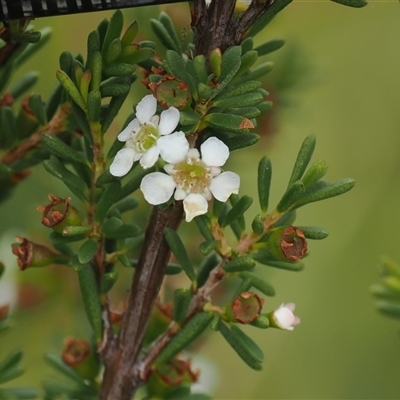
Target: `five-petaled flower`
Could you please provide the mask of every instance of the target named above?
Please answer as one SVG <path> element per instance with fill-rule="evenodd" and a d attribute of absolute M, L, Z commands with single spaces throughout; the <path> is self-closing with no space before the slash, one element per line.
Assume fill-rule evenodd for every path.
<path fill-rule="evenodd" d="M 294 315 L 293 312 L 295 309 L 295 303 L 289 303 L 287 304 L 282 304 L 277 310 L 273 311 L 270 315 L 270 320 L 271 324 L 277 328 L 292 331 L 294 328 L 294 326 L 300 323 L 300 318 Z"/>
<path fill-rule="evenodd" d="M 184 154 L 189 149 L 189 145 L 184 133 L 180 131 L 174 132 L 179 122 L 180 116 L 178 109 L 171 107 L 163 111 L 160 116 L 156 115 L 157 101 L 153 95 L 146 95 L 138 104 L 136 108 L 136 116 L 118 136 L 118 140 L 125 143 L 124 148 L 117 153 L 110 167 L 110 172 L 113 176 L 120 177 L 126 175 L 130 170 L 135 162 L 139 160 L 142 167 L 146 169 L 152 167 L 157 161 L 160 155 L 162 159 L 169 163 L 178 163 L 184 159 Z M 179 153 L 175 150 L 181 150 Z"/>
<path fill-rule="evenodd" d="M 240 177 L 234 172 L 222 172 L 220 167 L 224 165 L 229 156 L 229 149 L 222 141 L 214 137 L 209 137 L 200 147 L 200 152 L 193 148 L 185 151 L 181 148 L 175 147 L 176 158 L 182 158 L 182 161 L 165 165 L 164 169 L 167 173 L 158 172 L 150 173 L 143 178 L 140 187 L 147 202 L 153 205 L 158 205 L 167 202 L 174 193 L 174 200 L 182 200 L 186 216 L 186 221 L 189 222 L 195 217 L 206 213 L 208 209 L 208 202 L 213 197 L 222 202 L 226 202 L 232 193 L 238 193 L 240 184 Z"/>

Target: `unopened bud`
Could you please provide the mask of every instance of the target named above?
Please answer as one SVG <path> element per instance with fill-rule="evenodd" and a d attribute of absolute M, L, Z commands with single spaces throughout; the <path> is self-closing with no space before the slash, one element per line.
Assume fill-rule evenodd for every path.
<path fill-rule="evenodd" d="M 69 366 L 75 370 L 79 375 L 85 379 L 94 379 L 97 375 L 99 371 L 99 363 L 96 355 L 88 342 L 84 340 L 71 338 L 67 338 L 65 341 L 65 347 L 62 353 L 62 358 L 65 364 Z"/>
<path fill-rule="evenodd" d="M 273 327 L 284 330 L 288 330 L 292 331 L 294 328 L 294 326 L 300 323 L 300 319 L 292 313 L 295 309 L 295 303 L 286 303 L 288 304 L 283 304 L 276 310 L 268 314 L 269 319 L 271 328 Z"/>
<path fill-rule="evenodd" d="M 243 292 L 233 300 L 231 307 L 232 315 L 236 321 L 242 324 L 249 324 L 256 320 L 259 316 L 265 300 L 261 298 L 256 294 L 252 292 Z"/>
<path fill-rule="evenodd" d="M 82 222 L 82 218 L 79 214 L 78 210 L 74 207 L 70 205 L 71 198 L 69 197 L 62 199 L 50 194 L 48 197 L 51 202 L 48 206 L 40 206 L 37 208 L 42 214 L 42 224 L 46 226 L 51 228 L 58 233 L 62 233 L 64 228 L 67 226 L 80 226 Z"/>
<path fill-rule="evenodd" d="M 298 261 L 304 257 L 308 248 L 304 233 L 298 228 L 291 226 L 284 228 L 280 228 L 273 231 L 268 241 L 269 246 L 268 249 L 271 254 L 278 260 L 283 261 L 290 261 L 294 262 Z"/>
<path fill-rule="evenodd" d="M 12 253 L 18 257 L 18 263 L 20 270 L 24 270 L 28 268 L 35 267 L 42 267 L 52 265 L 50 264 L 62 263 L 66 261 L 67 257 L 56 253 L 51 250 L 45 246 L 29 241 L 28 239 L 17 236 L 16 239 L 17 243 L 12 244 Z"/>

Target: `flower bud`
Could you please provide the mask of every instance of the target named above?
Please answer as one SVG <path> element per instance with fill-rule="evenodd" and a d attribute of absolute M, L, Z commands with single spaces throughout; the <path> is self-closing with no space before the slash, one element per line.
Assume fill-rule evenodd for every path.
<path fill-rule="evenodd" d="M 58 254 L 54 252 L 45 246 L 29 241 L 28 239 L 17 236 L 16 239 L 17 243 L 12 244 L 12 253 L 18 257 L 18 263 L 20 270 L 24 270 L 28 268 L 35 267 L 42 267 L 52 265 L 50 264 L 62 263 L 66 261 L 68 257 Z"/>
<path fill-rule="evenodd" d="M 280 261 L 288 261 L 297 262 L 305 256 L 308 246 L 303 232 L 298 228 L 291 226 L 284 228 L 280 228 L 273 231 L 268 241 L 269 247 L 268 249 L 275 258 Z"/>
<path fill-rule="evenodd" d="M 295 303 L 286 303 L 288 304 L 283 304 L 276 310 L 268 314 L 269 319 L 271 328 L 273 327 L 284 330 L 288 330 L 292 331 L 294 328 L 294 326 L 300 323 L 300 319 L 292 313 L 295 309 Z"/>
<path fill-rule="evenodd" d="M 100 365 L 97 357 L 93 350 L 88 342 L 84 340 L 71 338 L 67 338 L 65 341 L 65 347 L 62 353 L 62 358 L 65 364 L 69 366 L 75 370 L 79 375 L 85 379 L 94 379 L 98 374 Z"/>
<path fill-rule="evenodd" d="M 48 197 L 51 202 L 48 206 L 40 206 L 37 208 L 42 214 L 42 224 L 53 229 L 56 232 L 61 234 L 66 226 L 80 226 L 82 222 L 82 219 L 77 209 L 70 205 L 71 198 L 69 197 L 62 199 L 50 194 Z"/>
<path fill-rule="evenodd" d="M 256 320 L 259 316 L 261 312 L 262 307 L 264 303 L 264 299 L 261 298 L 256 294 L 252 292 L 243 292 L 232 301 L 231 310 L 234 320 L 242 324 L 247 324 L 251 323 Z"/>

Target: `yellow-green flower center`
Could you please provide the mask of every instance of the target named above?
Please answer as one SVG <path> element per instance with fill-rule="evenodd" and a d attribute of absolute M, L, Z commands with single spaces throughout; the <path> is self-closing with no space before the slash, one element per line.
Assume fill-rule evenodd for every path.
<path fill-rule="evenodd" d="M 160 136 L 157 127 L 150 123 L 145 123 L 141 125 L 140 129 L 134 137 L 133 140 L 133 145 L 135 150 L 140 153 L 143 153 L 147 151 L 155 145 L 156 145 L 158 137 Z"/>
<path fill-rule="evenodd" d="M 189 159 L 175 165 L 173 176 L 178 188 L 185 190 L 188 193 L 198 193 L 202 194 L 209 186 L 211 182 L 212 176 L 209 169 L 201 160 L 197 159 Z"/>

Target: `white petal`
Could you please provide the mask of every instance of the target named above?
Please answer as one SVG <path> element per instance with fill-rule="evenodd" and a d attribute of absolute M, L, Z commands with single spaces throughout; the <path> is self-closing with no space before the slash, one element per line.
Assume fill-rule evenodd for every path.
<path fill-rule="evenodd" d="M 140 162 L 141 166 L 145 169 L 152 167 L 157 161 L 159 156 L 159 148 L 156 146 L 154 146 L 144 153 L 140 160 Z"/>
<path fill-rule="evenodd" d="M 206 213 L 208 209 L 208 204 L 205 198 L 200 194 L 190 193 L 183 201 L 184 210 L 186 215 L 186 221 L 189 222 L 198 215 L 202 215 Z"/>
<path fill-rule="evenodd" d="M 136 118 L 130 122 L 123 131 L 120 132 L 118 136 L 118 140 L 122 142 L 126 142 L 127 141 L 138 131 L 140 127 L 140 123 L 138 119 Z"/>
<path fill-rule="evenodd" d="M 174 195 L 174 199 L 178 201 L 186 198 L 188 194 L 187 193 L 184 189 L 177 188 Z"/>
<path fill-rule="evenodd" d="M 195 148 L 191 148 L 188 152 L 187 158 L 190 159 L 198 159 L 200 158 L 200 154 L 198 150 Z"/>
<path fill-rule="evenodd" d="M 226 202 L 232 193 L 237 194 L 239 190 L 240 184 L 240 177 L 235 173 L 228 171 L 223 173 L 213 178 L 209 187 L 209 188 L 213 195 L 216 199 L 222 202 Z"/>
<path fill-rule="evenodd" d="M 187 154 L 189 149 L 189 144 L 184 133 L 180 131 L 166 136 L 160 137 L 157 142 L 160 152 L 161 158 L 165 161 L 171 164 L 176 164 L 186 159 Z"/>
<path fill-rule="evenodd" d="M 149 122 L 156 112 L 157 105 L 157 101 L 153 95 L 147 95 L 139 102 L 136 108 L 136 116 L 139 121 L 143 124 L 144 123 Z"/>
<path fill-rule="evenodd" d="M 118 151 L 110 167 L 110 171 L 111 175 L 118 177 L 124 176 L 129 172 L 133 165 L 135 156 L 135 151 L 130 148 L 125 148 Z"/>
<path fill-rule="evenodd" d="M 164 166 L 164 170 L 170 175 L 172 175 L 174 171 L 175 167 L 175 165 L 171 164 L 167 164 Z"/>
<path fill-rule="evenodd" d="M 161 113 L 159 125 L 159 131 L 160 135 L 167 135 L 173 132 L 178 124 L 180 119 L 180 115 L 179 110 L 174 107 L 170 107 L 169 109 L 165 110 Z"/>
<path fill-rule="evenodd" d="M 146 200 L 149 204 L 156 205 L 162 204 L 168 201 L 171 197 L 174 191 L 175 187 L 175 183 L 171 176 L 160 172 L 155 172 L 147 175 L 143 178 L 141 183 L 140 188 Z"/>
<path fill-rule="evenodd" d="M 208 166 L 216 166 L 218 167 L 224 165 L 229 156 L 229 148 L 220 140 L 215 137 L 210 137 L 202 144 L 200 148 L 202 157 L 202 161 Z"/>

